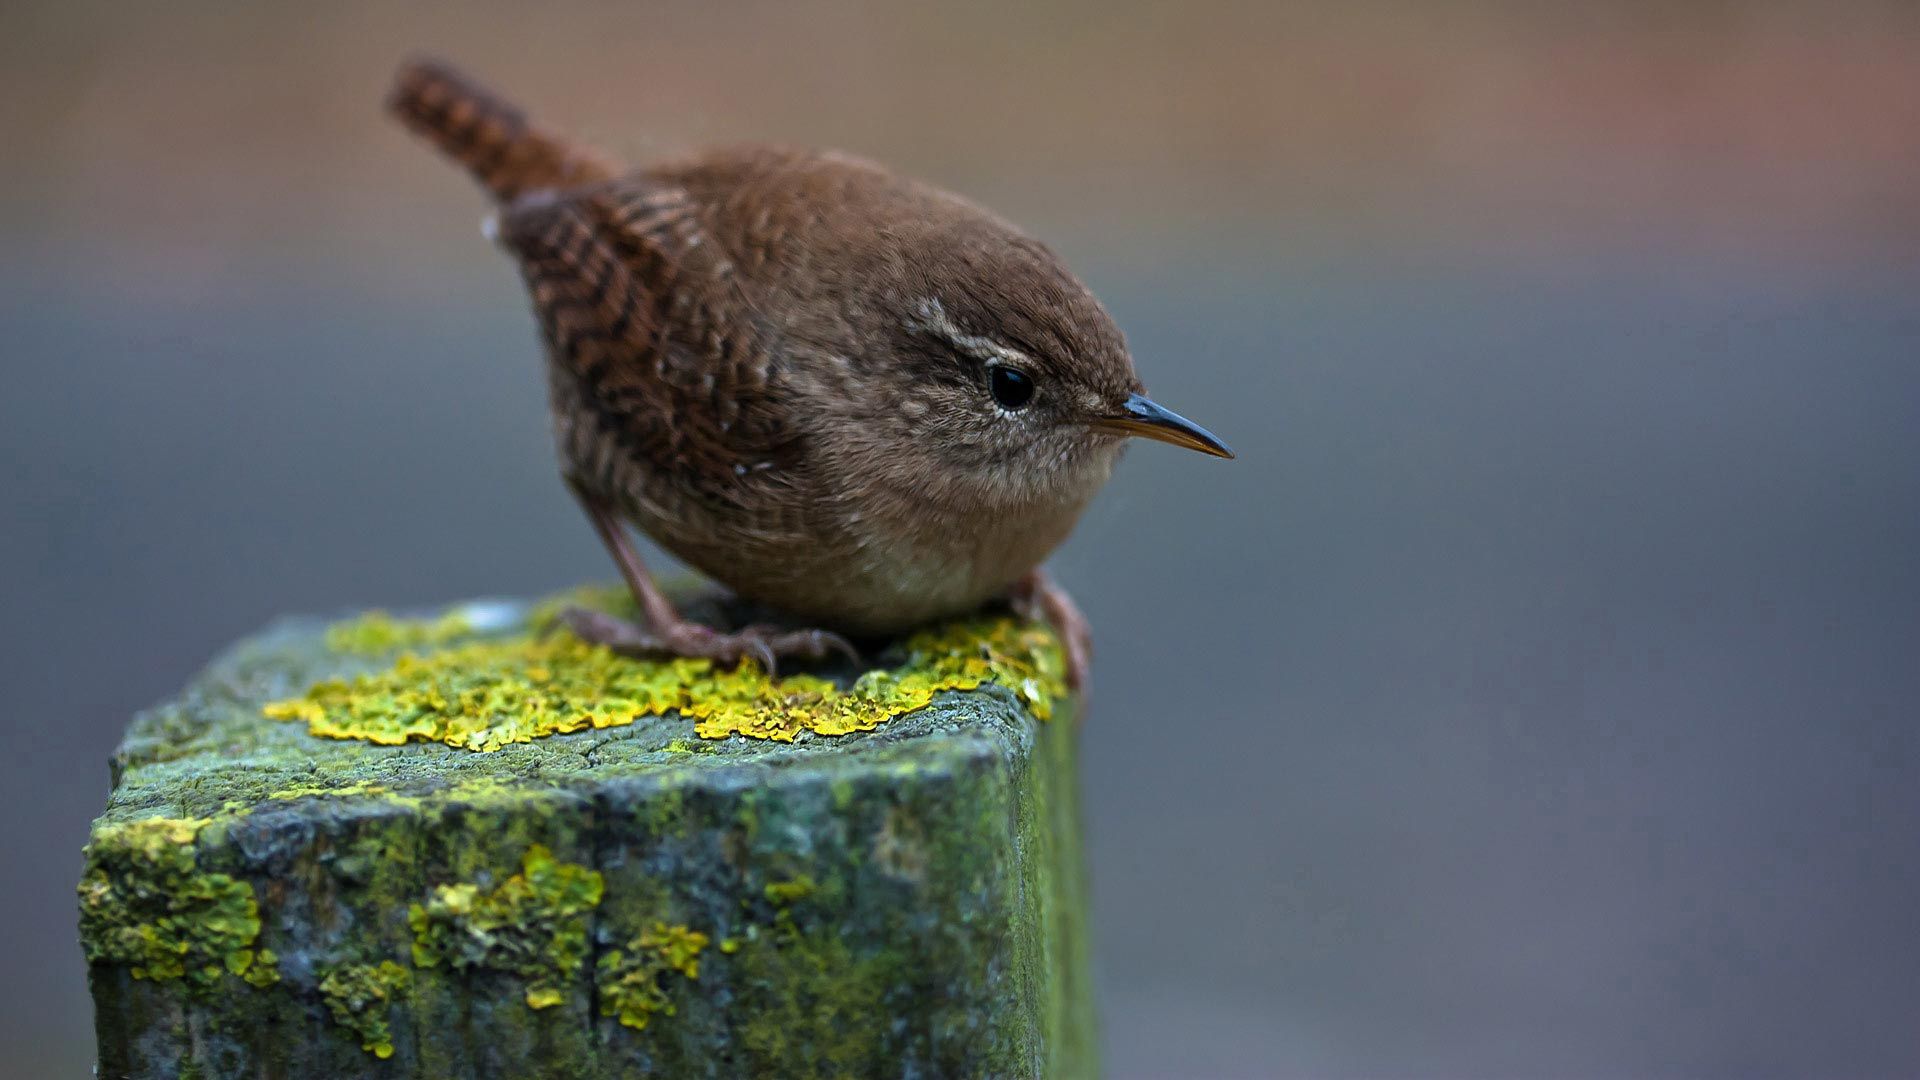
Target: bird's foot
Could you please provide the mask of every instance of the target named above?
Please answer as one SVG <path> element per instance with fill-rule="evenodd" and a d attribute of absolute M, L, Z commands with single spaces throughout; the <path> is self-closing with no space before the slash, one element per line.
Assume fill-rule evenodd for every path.
<path fill-rule="evenodd" d="M 1068 685 L 1077 692 L 1086 690 L 1092 663 L 1092 634 L 1090 624 L 1067 592 L 1044 571 L 1036 569 L 1016 584 L 1010 598 L 1014 612 L 1023 618 L 1048 623 L 1061 639 L 1066 659 Z"/>
<path fill-rule="evenodd" d="M 858 652 L 843 636 L 820 629 L 786 630 L 766 624 L 755 624 L 727 634 L 694 622 L 681 619 L 653 629 L 601 612 L 573 606 L 561 612 L 560 619 L 576 637 L 626 656 L 668 656 L 705 659 L 724 664 L 734 664 L 751 656 L 770 677 L 776 673 L 779 658 L 820 660 L 837 653 L 846 657 L 856 665 L 862 662 Z"/>

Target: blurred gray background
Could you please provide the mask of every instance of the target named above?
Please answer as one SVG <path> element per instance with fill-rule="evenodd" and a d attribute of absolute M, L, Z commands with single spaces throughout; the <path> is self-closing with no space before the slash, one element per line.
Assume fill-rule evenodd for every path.
<path fill-rule="evenodd" d="M 507 88 L 556 124 L 637 157 L 716 140 L 762 138 L 845 147 L 971 194 L 1051 240 L 1108 301 L 1156 395 L 1233 442 L 1234 463 L 1140 445 L 1056 564 L 1099 628 L 1098 694 L 1084 743 L 1106 1059 L 1112 1076 L 1900 1077 L 1920 1066 L 1920 10 L 1909 4 L 975 4 L 923 9 L 876 2 L 602 5 L 13 2 L 0 11 L 0 558 L 2 1074 L 87 1076 L 92 1038 L 72 893 L 87 822 L 105 798 L 106 758 L 130 712 L 171 694 L 214 650 L 277 614 L 542 592 L 611 572 L 551 464 L 533 326 L 513 270 L 478 237 L 479 195 L 377 112 L 392 66 L 415 48 L 445 53 Z"/>

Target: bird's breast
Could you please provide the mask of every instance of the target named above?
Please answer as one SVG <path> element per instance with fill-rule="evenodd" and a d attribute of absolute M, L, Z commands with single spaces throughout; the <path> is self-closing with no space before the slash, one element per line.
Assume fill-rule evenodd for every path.
<path fill-rule="evenodd" d="M 855 632 L 887 635 L 935 619 L 966 613 L 997 597 L 1046 558 L 1069 534 L 1085 502 L 974 510 L 930 505 L 903 505 L 897 500 L 874 500 L 850 510 L 836 547 L 842 552 L 820 569 L 818 595 L 804 601 Z"/>

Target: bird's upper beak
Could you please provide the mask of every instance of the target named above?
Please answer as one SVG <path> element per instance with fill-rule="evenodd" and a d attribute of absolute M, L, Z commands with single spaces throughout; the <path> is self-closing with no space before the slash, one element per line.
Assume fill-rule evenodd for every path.
<path fill-rule="evenodd" d="M 1125 402 L 1120 414 L 1095 419 L 1091 424 L 1094 428 L 1126 435 L 1149 438 L 1224 458 L 1235 457 L 1231 449 L 1204 428 L 1157 404 L 1141 394 L 1133 394 Z"/>

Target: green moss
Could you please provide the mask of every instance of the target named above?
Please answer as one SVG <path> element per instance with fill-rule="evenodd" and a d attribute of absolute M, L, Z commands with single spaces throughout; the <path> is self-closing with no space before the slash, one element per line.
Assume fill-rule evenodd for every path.
<path fill-rule="evenodd" d="M 587 953 L 589 913 L 601 902 L 604 886 L 600 872 L 581 865 L 556 861 L 546 847 L 536 844 L 528 848 L 522 860 L 522 871 L 488 892 L 471 883 L 436 886 L 426 904 L 411 904 L 408 921 L 414 935 L 413 959 L 418 967 L 445 964 L 459 971 L 486 969 L 514 974 L 526 983 L 525 1000 L 532 1009 L 546 1008 L 564 1001 L 563 984 L 577 972 Z"/>
<path fill-rule="evenodd" d="M 942 690 L 970 690 L 990 681 L 1011 690 L 1035 716 L 1046 719 L 1066 691 L 1061 652 L 1047 628 L 1008 617 L 980 617 L 950 623 L 916 634 L 904 644 L 905 661 L 896 667 L 866 671 L 848 689 L 809 674 L 771 679 L 752 661 L 729 670 L 704 660 L 626 658 L 561 633 L 539 631 L 403 654 L 385 671 L 317 682 L 300 697 L 268 703 L 263 711 L 271 718 L 300 721 L 316 736 L 397 745 L 412 741 L 434 741 L 479 752 L 560 733 L 628 725 L 641 717 L 676 712 L 695 721 L 694 733 L 705 740 L 733 736 L 791 742 L 803 732 L 829 737 L 873 729 L 889 720 L 924 707 Z M 387 640 L 391 633 L 367 631 L 362 618 L 337 635 L 344 640 Z"/>
<path fill-rule="evenodd" d="M 1084 981 L 1090 966 L 1090 940 L 1085 915 L 1089 903 L 1085 865 L 1081 855 L 1075 736 L 1072 724 L 1059 724 L 1037 732 L 1035 754 L 1019 786 L 1018 845 L 1030 855 L 1025 867 L 1025 891 L 1032 903 L 1033 930 L 1014 947 L 1014 967 L 1040 1005 L 1049 1075 L 1064 1076 L 1097 1075 L 1092 988 Z"/>
<path fill-rule="evenodd" d="M 617 1017 L 622 1025 L 638 1030 L 645 1029 L 653 1014 L 675 1015 L 675 1007 L 661 983 L 664 976 L 676 972 L 690 980 L 699 977 L 699 956 L 709 942 L 708 936 L 684 926 L 657 922 L 621 949 L 604 954 L 599 961 L 596 980 L 602 1016 Z"/>
<path fill-rule="evenodd" d="M 783 912 L 771 928 L 753 927 L 731 960 L 743 1007 L 736 1011 L 738 1039 L 748 1073 L 776 1074 L 790 1069 L 793 1061 L 805 1061 L 822 1075 L 887 1075 L 890 1068 L 885 1038 L 876 1037 L 874 1018 L 887 1016 L 886 1000 L 889 990 L 911 981 L 897 953 L 856 949 L 831 926 L 804 932 Z"/>
<path fill-rule="evenodd" d="M 763 893 L 769 901 L 784 907 L 805 900 L 814 893 L 816 886 L 811 876 L 803 874 L 791 879 L 771 882 L 764 886 Z"/>
<path fill-rule="evenodd" d="M 88 961 L 126 965 L 135 979 L 161 981 L 183 979 L 197 992 L 211 991 L 230 976 L 259 987 L 278 981 L 277 959 L 270 950 L 253 949 L 262 927 L 252 886 L 224 874 L 199 872 L 194 843 L 207 819 L 146 818 L 98 828 L 86 850 L 88 868 L 79 886 L 82 937 Z"/>
<path fill-rule="evenodd" d="M 457 609 L 433 619 L 406 619 L 393 617 L 384 611 L 376 610 L 328 627 L 325 637 L 326 646 L 334 651 L 359 655 L 378 655 L 402 649 L 439 646 L 472 633 L 475 628 L 463 610 Z"/>
<path fill-rule="evenodd" d="M 360 1038 L 362 1048 L 381 1059 L 390 1058 L 394 1052 L 389 1017 L 390 1006 L 405 999 L 410 989 L 411 972 L 388 959 L 378 964 L 347 965 L 327 971 L 318 986 L 323 1000 L 336 1023 L 352 1031 Z"/>

